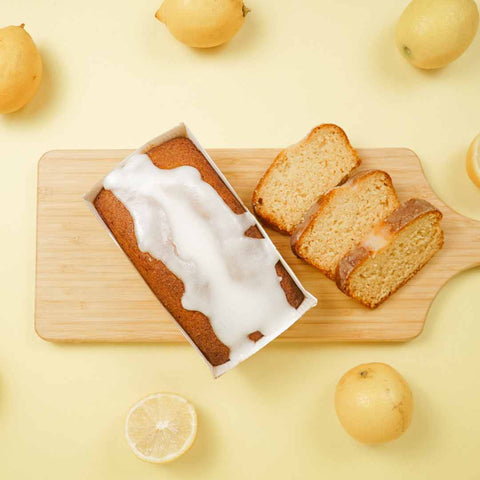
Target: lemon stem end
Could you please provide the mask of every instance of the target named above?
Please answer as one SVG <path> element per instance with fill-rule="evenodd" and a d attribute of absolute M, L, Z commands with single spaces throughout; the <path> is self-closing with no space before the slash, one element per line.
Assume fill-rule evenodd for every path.
<path fill-rule="evenodd" d="M 160 22 L 165 23 L 164 21 L 163 14 L 163 3 L 162 6 L 156 11 L 155 16 Z"/>

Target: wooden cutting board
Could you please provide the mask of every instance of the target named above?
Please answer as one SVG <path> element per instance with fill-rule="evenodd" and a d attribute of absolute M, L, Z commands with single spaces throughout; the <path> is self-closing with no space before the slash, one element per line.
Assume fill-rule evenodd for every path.
<path fill-rule="evenodd" d="M 184 340 L 169 314 L 156 299 L 135 269 L 89 210 L 81 196 L 128 154 L 130 150 L 86 150 L 82 151 L 50 151 L 39 162 L 38 179 L 37 252 L 35 328 L 40 337 L 50 341 L 152 342 Z M 371 311 L 341 293 L 334 284 L 315 269 L 294 256 L 289 248 L 289 238 L 267 229 L 273 241 L 306 288 L 319 299 L 318 305 L 282 335 L 281 339 L 293 341 L 403 341 L 414 338 L 422 332 L 430 304 L 444 283 L 455 274 L 480 263 L 480 223 L 457 214 L 442 203 L 432 191 L 424 176 L 418 157 L 411 150 L 400 148 L 384 149 L 360 149 L 359 153 L 363 161 L 361 169 L 384 169 L 391 175 L 401 201 L 416 197 L 427 199 L 445 214 L 442 223 L 445 234 L 445 246 L 419 274 L 376 310 Z M 214 149 L 209 152 L 248 207 L 252 192 L 258 180 L 277 153 L 278 149 Z"/>

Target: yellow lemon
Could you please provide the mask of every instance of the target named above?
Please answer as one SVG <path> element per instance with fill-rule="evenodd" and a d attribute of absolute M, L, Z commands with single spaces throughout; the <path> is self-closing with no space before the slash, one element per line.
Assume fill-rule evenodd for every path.
<path fill-rule="evenodd" d="M 407 383 L 401 375 L 390 366 L 382 363 L 371 363 L 360 365 L 348 371 L 339 381 L 336 389 L 335 402 L 336 412 L 341 423 L 347 433 L 360 442 L 368 444 L 374 444 L 387 442 L 396 439 L 404 433 L 410 424 L 413 411 L 413 399 L 411 391 Z"/>
<path fill-rule="evenodd" d="M 42 75 L 42 63 L 40 55 L 36 46 L 29 34 L 25 31 L 23 23 L 21 26 L 10 26 L 0 29 L 0 113 L 9 113 L 18 110 L 31 100 L 37 91 L 41 81 Z"/>
<path fill-rule="evenodd" d="M 125 433 L 128 444 L 136 455 L 143 460 L 154 463 L 166 463 L 176 459 L 189 450 L 195 440 L 197 428 L 197 417 L 194 407 L 185 399 L 179 395 L 170 393 L 157 393 L 148 396 L 133 405 L 127 415 L 125 427 Z"/>
<path fill-rule="evenodd" d="M 401 16 L 396 29 L 396 44 L 401 53 L 415 66 L 425 69 L 433 69 L 443 67 L 458 58 L 470 45 L 477 31 L 479 22 L 479 14 L 477 6 L 474 0 L 412 0 Z"/>
<path fill-rule="evenodd" d="M 466 166 L 468 175 L 475 184 L 480 188 L 480 133 L 472 142 L 467 153 Z"/>
<path fill-rule="evenodd" d="M 242 26 L 249 9 L 244 5 L 242 0 L 165 0 L 156 13 L 156 18 L 165 24 L 172 35 L 183 43 L 192 47 L 207 48 L 220 45 L 230 40 Z"/>

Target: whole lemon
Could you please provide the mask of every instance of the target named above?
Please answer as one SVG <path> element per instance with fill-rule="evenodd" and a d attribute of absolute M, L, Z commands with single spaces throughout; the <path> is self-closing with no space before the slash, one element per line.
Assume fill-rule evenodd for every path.
<path fill-rule="evenodd" d="M 249 9 L 244 5 L 242 0 L 165 0 L 155 15 L 157 19 L 165 24 L 172 35 L 180 41 L 192 47 L 207 48 L 220 45 L 230 40 L 242 26 Z"/>
<path fill-rule="evenodd" d="M 0 29 L 0 113 L 8 113 L 16 111 L 28 103 L 38 90 L 42 76 L 42 61 L 36 45 L 22 24 L 21 26 L 10 26 Z"/>
<path fill-rule="evenodd" d="M 467 153 L 466 166 L 469 177 L 474 182 L 476 186 L 480 188 L 480 134 L 474 138 L 471 144 Z"/>
<path fill-rule="evenodd" d="M 409 426 L 412 418 L 413 408 L 413 399 L 411 391 L 406 381 L 395 369 L 388 365 L 381 363 L 371 363 L 360 365 L 348 371 L 339 381 L 336 389 L 335 402 L 336 412 L 341 423 L 347 433 L 360 442 L 368 444 L 376 444 L 391 441 L 401 436 Z"/>
<path fill-rule="evenodd" d="M 458 58 L 470 45 L 477 31 L 479 20 L 479 14 L 477 6 L 474 0 L 412 0 L 404 11 L 399 20 L 396 31 L 396 44 L 401 53 L 415 66 L 425 69 L 433 69 L 443 67 Z"/>

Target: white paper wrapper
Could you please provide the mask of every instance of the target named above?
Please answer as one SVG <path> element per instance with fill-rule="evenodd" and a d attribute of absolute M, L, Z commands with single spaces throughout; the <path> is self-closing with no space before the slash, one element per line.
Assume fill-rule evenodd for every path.
<path fill-rule="evenodd" d="M 242 205 L 244 205 L 225 177 L 205 150 L 191 132 L 184 124 L 181 124 L 148 142 L 123 160 L 120 164 L 126 162 L 134 153 L 146 153 L 152 148 L 156 146 L 178 137 L 185 137 L 191 140 L 208 161 L 232 193 Z M 304 295 L 304 300 L 301 305 L 297 308 L 297 316 L 288 322 L 280 323 L 277 330 L 273 334 L 263 337 L 255 343 L 252 342 L 252 347 L 248 356 L 244 357 L 241 361 L 245 360 L 269 343 L 286 330 L 294 323 L 308 310 L 316 305 L 317 301 L 310 293 L 305 290 L 296 276 L 288 265 L 279 254 L 280 260 L 287 271 Z M 118 247 L 118 243 L 96 210 L 93 203 L 96 197 L 103 187 L 103 178 L 88 192 L 83 196 L 92 212 L 102 224 Z M 210 368 L 214 377 L 218 377 L 238 364 L 240 361 L 235 363 L 230 361 L 218 366 L 212 366 L 181 326 L 176 322 L 178 326 L 186 338 L 199 353 Z M 251 215 L 260 231 L 270 244 L 271 248 L 278 252 L 263 228 L 253 215 L 249 213 Z"/>

